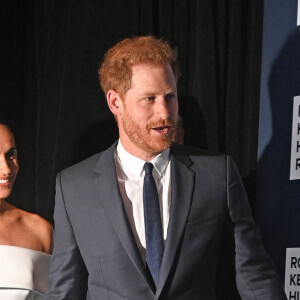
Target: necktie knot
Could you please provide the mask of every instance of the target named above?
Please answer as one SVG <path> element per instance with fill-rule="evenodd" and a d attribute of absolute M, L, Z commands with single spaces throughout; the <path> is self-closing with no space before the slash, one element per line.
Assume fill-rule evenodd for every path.
<path fill-rule="evenodd" d="M 154 167 L 152 163 L 150 163 L 146 162 L 144 166 L 145 171 L 145 175 L 150 175 L 152 173 L 153 167 Z"/>

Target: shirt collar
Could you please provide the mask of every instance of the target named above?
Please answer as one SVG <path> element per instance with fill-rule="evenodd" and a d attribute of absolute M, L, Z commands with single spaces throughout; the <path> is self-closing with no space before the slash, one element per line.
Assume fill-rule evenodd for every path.
<path fill-rule="evenodd" d="M 122 145 L 120 140 L 119 140 L 116 151 L 117 151 L 117 158 L 120 164 L 122 170 L 128 178 L 133 177 L 138 177 L 143 176 L 144 167 L 145 161 L 129 153 L 125 149 Z M 162 152 L 150 161 L 154 166 L 155 169 L 160 176 L 163 176 L 165 172 L 169 162 L 170 158 L 170 147 Z"/>

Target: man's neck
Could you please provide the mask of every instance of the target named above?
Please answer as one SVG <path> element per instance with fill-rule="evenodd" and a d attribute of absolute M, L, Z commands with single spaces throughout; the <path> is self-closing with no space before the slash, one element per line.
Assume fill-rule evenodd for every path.
<path fill-rule="evenodd" d="M 132 145 L 129 143 L 124 142 L 124 140 L 120 139 L 121 144 L 126 151 L 132 155 L 140 159 L 148 162 L 155 158 L 155 157 L 161 153 L 162 152 L 152 152 L 144 150 L 134 145 Z"/>

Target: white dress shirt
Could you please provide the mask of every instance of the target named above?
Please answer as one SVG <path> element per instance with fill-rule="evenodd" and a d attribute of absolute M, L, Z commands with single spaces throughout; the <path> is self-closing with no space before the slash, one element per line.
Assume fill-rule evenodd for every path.
<path fill-rule="evenodd" d="M 125 208 L 137 245 L 143 260 L 145 263 L 145 252 L 146 246 L 143 201 L 143 195 L 144 167 L 145 161 L 138 158 L 132 155 L 126 151 L 119 140 L 115 154 L 115 159 L 118 181 L 122 199 L 124 203 Z M 150 161 L 154 166 L 152 173 L 157 186 L 160 204 L 164 242 L 166 239 L 169 220 L 169 211 L 171 199 L 171 194 L 170 169 L 171 167 L 169 155 L 171 150 L 167 149 Z"/>

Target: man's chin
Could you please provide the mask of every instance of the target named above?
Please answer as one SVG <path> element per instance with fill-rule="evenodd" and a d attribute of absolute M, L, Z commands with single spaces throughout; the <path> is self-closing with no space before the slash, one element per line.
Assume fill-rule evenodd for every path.
<path fill-rule="evenodd" d="M 148 146 L 148 150 L 152 152 L 153 153 L 158 154 L 162 152 L 170 147 L 172 143 L 172 140 L 168 138 L 164 138 L 162 141 L 161 139 L 158 141 L 154 141 Z"/>

